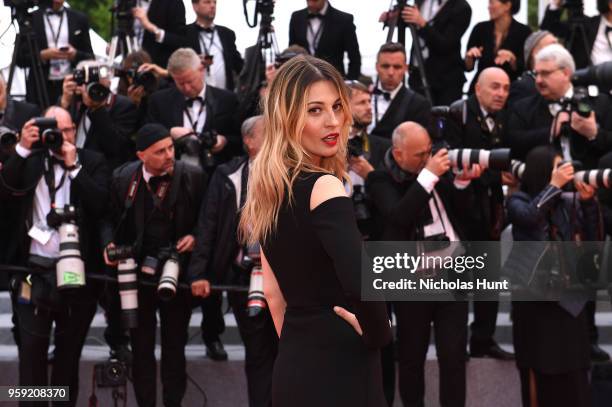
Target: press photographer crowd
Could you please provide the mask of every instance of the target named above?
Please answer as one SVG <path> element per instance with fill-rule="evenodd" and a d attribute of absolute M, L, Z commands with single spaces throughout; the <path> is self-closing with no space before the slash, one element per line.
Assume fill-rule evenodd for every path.
<path fill-rule="evenodd" d="M 155 406 L 157 391 L 156 335 L 159 317 L 163 406 L 181 406 L 187 387 L 186 347 L 192 308 L 202 308 L 201 336 L 208 358 L 221 363 L 229 358 L 221 339 L 224 329 L 224 299 L 233 312 L 245 350 L 246 390 L 250 407 L 273 406 L 273 369 L 280 342 L 264 294 L 260 246 L 247 244 L 237 231 L 249 184 L 249 171 L 268 134 L 263 106 L 276 75 L 286 62 L 309 54 L 329 62 L 344 77 L 349 106 L 338 105 L 352 116 L 345 166 L 351 182 L 344 182 L 363 241 L 462 242 L 469 252 L 469 241 L 500 241 L 504 232 L 515 241 L 603 242 L 612 232 L 612 0 L 597 0 L 597 16 L 584 16 L 582 0 L 551 0 L 536 31 L 515 19 L 521 0 L 488 0 L 489 20 L 476 24 L 468 34 L 473 8 L 488 2 L 461 0 L 398 1 L 367 26 L 354 26 L 352 10 L 340 11 L 327 0 L 308 0 L 286 21 L 273 21 L 274 1 L 256 0 L 255 20 L 260 29 L 257 44 L 239 53 L 234 30 L 215 23 L 217 0 L 191 0 L 197 20 L 186 25 L 183 0 L 116 0 L 112 9 L 113 29 L 107 57 L 95 59 L 85 11 L 67 7 L 62 0 L 5 0 L 19 29 L 9 76 L 0 80 L 0 288 L 10 292 L 14 341 L 19 355 L 19 386 L 68 386 L 70 401 L 52 405 L 78 405 L 81 354 L 97 307 L 103 309 L 110 360 L 95 367 L 94 382 L 116 392 L 131 382 L 138 406 Z M 387 314 L 395 323 L 394 340 L 381 350 L 381 380 L 388 406 L 425 407 L 425 364 L 432 326 L 439 370 L 439 404 L 445 407 L 466 406 L 466 367 L 470 359 L 491 358 L 515 364 L 520 381 L 520 399 L 524 407 L 579 407 L 612 405 L 612 395 L 594 395 L 592 367 L 608 362 L 611 356 L 599 346 L 593 298 L 564 301 L 514 301 L 511 308 L 513 352 L 504 349 L 494 340 L 499 306 L 497 294 L 492 298 L 472 298 L 473 322 L 468 324 L 470 301 L 387 302 Z M 376 54 L 375 77 L 364 76 L 357 33 L 384 26 L 390 31 Z M 10 93 L 16 67 L 27 68 L 26 94 L 21 97 Z M 537 251 L 515 263 L 528 275 L 544 253 Z M 274 31 L 289 29 L 289 47 L 279 53 Z M 593 260 L 600 271 L 611 268 L 602 253 Z M 20 401 L 22 406 L 44 406 L 48 401 Z M 309 107 L 309 118 L 324 113 Z M 474 71 L 473 80 L 466 84 L 466 73 Z M 88 405 L 97 406 L 95 391 Z M 460 43 L 468 35 L 466 50 Z"/>

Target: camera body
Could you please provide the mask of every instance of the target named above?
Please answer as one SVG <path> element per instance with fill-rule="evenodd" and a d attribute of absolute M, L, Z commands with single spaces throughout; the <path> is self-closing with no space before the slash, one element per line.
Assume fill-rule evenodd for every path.
<path fill-rule="evenodd" d="M 120 77 L 128 79 L 134 86 L 142 86 L 147 94 L 151 93 L 156 89 L 157 85 L 157 79 L 154 74 L 150 71 L 138 72 L 139 64 L 135 64 L 130 68 L 124 68 L 118 67 L 114 69 L 114 74 Z"/>
<path fill-rule="evenodd" d="M 562 111 L 569 113 L 575 112 L 584 118 L 588 118 L 593 110 L 588 93 L 587 89 L 583 87 L 574 87 L 574 95 L 570 98 L 565 98 L 560 101 L 562 107 Z"/>
<path fill-rule="evenodd" d="M 127 382 L 127 367 L 125 363 L 116 359 L 110 359 L 104 363 L 99 363 L 94 366 L 95 370 L 96 383 L 98 387 L 118 387 L 125 386 Z"/>
<path fill-rule="evenodd" d="M 212 150 L 217 141 L 217 137 L 218 133 L 213 129 L 204 130 L 197 136 L 194 134 L 190 134 L 175 140 L 175 145 L 177 157 L 182 161 L 186 161 L 198 166 L 201 164 L 203 168 L 211 168 L 215 166 L 215 161 Z"/>
<path fill-rule="evenodd" d="M 347 150 L 349 158 L 353 157 L 356 158 L 361 156 L 364 154 L 363 143 L 361 137 L 357 136 L 348 139 L 347 146 Z"/>
<path fill-rule="evenodd" d="M 88 96 L 95 102 L 101 102 L 105 100 L 110 93 L 110 89 L 100 83 L 100 79 L 105 79 L 110 77 L 110 71 L 108 67 L 104 66 L 86 66 L 73 72 L 73 76 L 74 80 L 78 86 L 85 85 Z"/>
<path fill-rule="evenodd" d="M 17 133 L 10 128 L 5 126 L 0 126 L 0 149 L 4 150 L 8 150 L 11 148 L 17 143 L 18 139 Z"/>
<path fill-rule="evenodd" d="M 38 127 L 41 141 L 42 147 L 46 148 L 55 152 L 60 152 L 63 142 L 63 135 L 61 131 L 57 128 L 57 120 L 54 118 L 39 117 L 34 119 L 34 126 Z"/>

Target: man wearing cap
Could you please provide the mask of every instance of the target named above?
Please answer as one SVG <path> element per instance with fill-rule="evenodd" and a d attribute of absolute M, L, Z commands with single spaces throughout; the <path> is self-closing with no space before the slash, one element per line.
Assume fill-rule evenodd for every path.
<path fill-rule="evenodd" d="M 173 142 L 169 130 L 158 124 L 147 124 L 138 131 L 136 142 L 138 160 L 121 166 L 113 172 L 110 194 L 110 209 L 102 227 L 102 239 L 105 246 L 104 260 L 108 266 L 116 266 L 118 262 L 108 258 L 109 249 L 127 245 L 134 248 L 133 258 L 138 265 L 138 296 L 137 327 L 130 330 L 133 359 L 132 373 L 136 397 L 139 406 L 155 406 L 156 390 L 156 364 L 155 355 L 156 311 L 159 310 L 161 333 L 161 377 L 164 406 L 180 406 L 186 387 L 186 364 L 184 350 L 188 337 L 188 326 L 191 314 L 191 296 L 188 290 L 177 287 L 174 297 L 166 301 L 160 301 L 157 288 L 160 275 L 167 257 L 162 252 L 174 252 L 178 254 L 179 272 L 178 278 L 179 284 L 185 279 L 185 274 L 195 242 L 195 226 L 207 179 L 200 168 L 181 162 L 175 162 Z"/>

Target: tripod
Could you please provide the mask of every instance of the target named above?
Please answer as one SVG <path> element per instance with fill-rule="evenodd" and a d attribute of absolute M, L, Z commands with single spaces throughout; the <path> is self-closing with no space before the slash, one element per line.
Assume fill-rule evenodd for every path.
<path fill-rule="evenodd" d="M 46 80 L 43 73 L 42 64 L 40 58 L 40 52 L 32 25 L 32 16 L 27 11 L 13 10 L 13 21 L 18 20 L 19 32 L 16 36 L 7 85 L 7 95 L 10 95 L 13 80 L 17 61 L 18 53 L 22 50 L 22 45 L 25 41 L 26 53 L 29 59 L 30 74 L 34 80 L 34 100 L 42 109 L 46 109 L 49 105 L 49 98 L 46 86 Z"/>
<path fill-rule="evenodd" d="M 113 34 L 110 43 L 108 60 L 111 67 L 120 50 L 123 58 L 139 48 L 138 42 L 134 35 L 134 31 L 133 27 L 134 19 L 131 13 L 131 5 L 129 1 L 119 0 L 111 9 L 112 14 L 111 27 Z M 115 19 L 117 23 L 115 24 Z"/>
<path fill-rule="evenodd" d="M 423 88 L 424 95 L 431 104 L 433 104 L 433 100 L 431 94 L 430 87 L 427 79 L 424 65 L 424 61 L 417 31 L 414 24 L 406 24 L 401 17 L 401 13 L 404 7 L 417 7 L 415 6 L 407 6 L 407 0 L 399 0 L 394 10 L 389 13 L 394 13 L 394 16 L 389 23 L 389 30 L 388 30 L 386 42 L 391 42 L 396 28 L 398 31 L 398 42 L 405 46 L 405 31 L 407 26 L 410 30 L 413 44 L 412 48 L 417 62 L 420 77 Z"/>

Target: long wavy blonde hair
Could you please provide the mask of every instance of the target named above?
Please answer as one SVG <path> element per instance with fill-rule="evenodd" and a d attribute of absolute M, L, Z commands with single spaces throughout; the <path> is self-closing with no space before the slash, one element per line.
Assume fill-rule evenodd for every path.
<path fill-rule="evenodd" d="M 271 84 L 268 96 L 264 103 L 264 141 L 262 147 L 255 160 L 249 176 L 247 198 L 240 217 L 239 232 L 242 240 L 247 243 L 264 242 L 276 226 L 280 209 L 288 193 L 289 205 L 293 200 L 292 185 L 300 172 L 326 172 L 334 175 L 341 179 L 348 180 L 346 169 L 346 149 L 350 124 L 352 119 L 347 91 L 341 76 L 333 66 L 322 60 L 307 55 L 293 57 L 280 68 Z M 311 85 L 319 81 L 329 81 L 338 91 L 344 115 L 338 142 L 339 148 L 334 156 L 321 158 L 320 165 L 315 165 L 309 153 L 305 151 L 302 145 L 302 134 L 306 121 L 308 92 Z"/>

